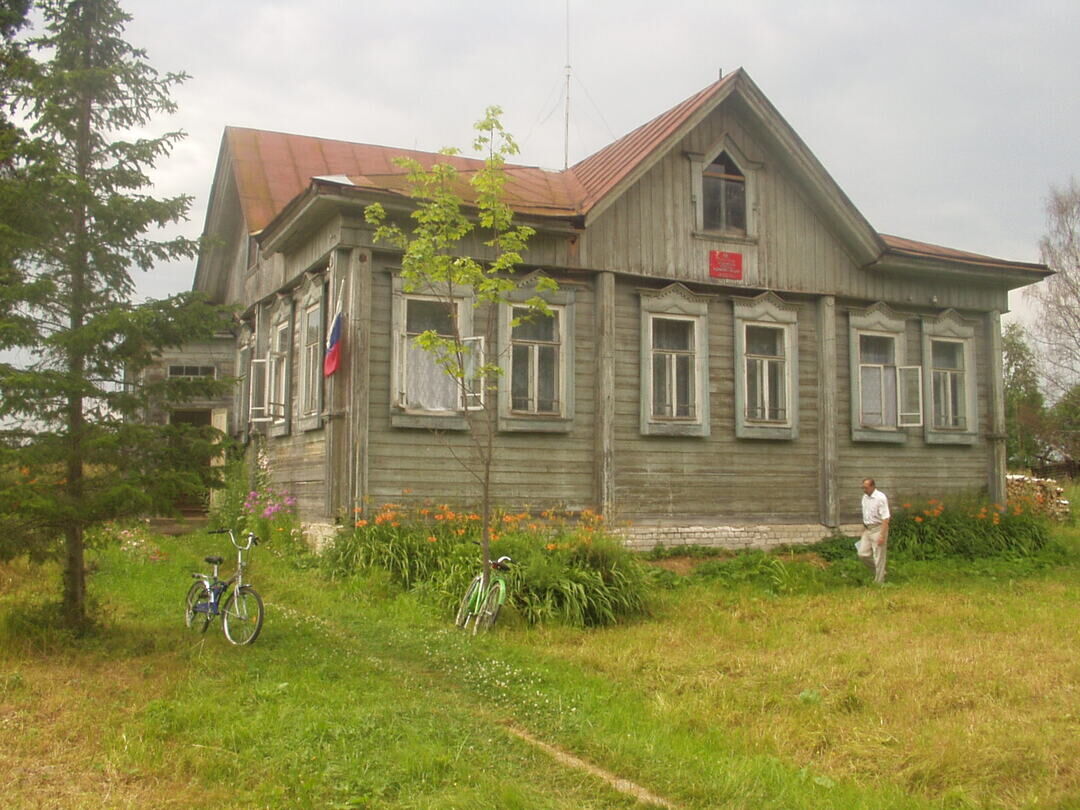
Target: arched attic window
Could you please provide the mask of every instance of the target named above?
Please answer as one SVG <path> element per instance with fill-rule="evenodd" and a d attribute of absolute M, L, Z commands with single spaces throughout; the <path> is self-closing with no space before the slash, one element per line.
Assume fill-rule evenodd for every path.
<path fill-rule="evenodd" d="M 702 172 L 703 216 L 702 223 L 704 230 L 733 233 L 745 235 L 747 231 L 746 177 L 738 165 L 726 151 L 722 151 Z"/>

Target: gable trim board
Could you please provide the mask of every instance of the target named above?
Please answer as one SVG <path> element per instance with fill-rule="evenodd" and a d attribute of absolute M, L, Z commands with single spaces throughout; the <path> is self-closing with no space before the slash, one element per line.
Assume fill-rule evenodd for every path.
<path fill-rule="evenodd" d="M 563 172 L 509 165 L 508 193 L 519 220 L 537 228 L 521 270 L 547 273 L 568 289 L 562 307 L 559 384 L 567 398 L 557 419 L 512 419 L 505 392 L 497 399 L 500 448 L 508 459 L 497 475 L 496 497 L 518 505 L 537 499 L 668 523 L 701 519 L 836 526 L 853 515 L 858 477 L 871 473 L 887 488 L 981 486 L 996 490 L 1003 444 L 992 424 L 1002 394 L 991 331 L 1006 303 L 1006 292 L 1049 275 L 1045 265 L 1002 260 L 877 233 L 745 72 L 740 68 Z M 461 500 L 465 490 L 442 469 L 452 462 L 414 423 L 395 414 L 390 398 L 399 318 L 390 317 L 397 252 L 375 243 L 360 211 L 377 200 L 394 216 L 406 216 L 413 204 L 393 156 L 404 153 L 428 165 L 438 154 L 229 127 L 223 136 L 205 232 L 222 240 L 201 253 L 194 286 L 250 312 L 337 256 L 329 275 L 350 279 L 349 356 L 324 393 L 328 412 L 315 430 L 282 427 L 266 440 L 283 486 L 302 489 L 308 520 L 400 499 L 403 481 L 420 497 Z M 927 368 L 931 338 L 964 345 L 964 370 L 939 370 L 938 378 L 967 384 L 964 433 L 908 427 L 865 435 L 856 425 L 857 325 L 872 318 L 888 314 L 897 355 Z M 745 237 L 700 232 L 691 200 L 706 156 L 727 149 L 747 179 L 748 231 Z M 669 418 L 649 393 L 654 384 L 670 387 L 693 383 L 694 402 Z M 735 274 L 711 276 L 706 260 L 711 249 L 742 255 Z M 259 244 L 260 258 L 251 272 L 244 259 L 249 235 Z M 451 161 L 466 174 L 480 163 L 459 156 Z M 936 396 L 924 369 L 923 398 Z M 651 342 L 654 319 L 667 344 Z M 502 312 L 500 345 L 507 343 L 507 314 Z M 462 248 L 483 259 L 483 247 L 477 242 Z M 784 492 L 790 503 L 775 504 L 771 492 Z M 452 431 L 439 441 L 463 440 Z"/>

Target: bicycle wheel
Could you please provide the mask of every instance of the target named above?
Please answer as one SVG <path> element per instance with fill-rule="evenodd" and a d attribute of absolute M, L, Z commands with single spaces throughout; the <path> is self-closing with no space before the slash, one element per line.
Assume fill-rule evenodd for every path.
<path fill-rule="evenodd" d="M 469 621 L 475 614 L 474 603 L 476 596 L 481 584 L 481 576 L 477 575 L 470 583 L 460 603 L 455 619 L 455 626 L 462 628 L 467 627 Z"/>
<path fill-rule="evenodd" d="M 222 608 L 223 628 L 226 638 L 235 645 L 246 645 L 254 642 L 258 636 L 263 622 L 264 610 L 261 598 L 255 590 L 248 586 L 243 586 L 229 595 Z"/>
<path fill-rule="evenodd" d="M 202 582 L 194 582 L 188 591 L 185 602 L 185 623 L 187 627 L 205 633 L 212 617 L 208 610 L 211 595 Z M 202 610 L 196 610 L 196 605 L 202 605 Z"/>
<path fill-rule="evenodd" d="M 488 590 L 482 607 L 475 621 L 473 630 L 474 634 L 491 629 L 495 623 L 501 607 L 505 599 L 505 584 L 500 581 L 494 581 Z"/>

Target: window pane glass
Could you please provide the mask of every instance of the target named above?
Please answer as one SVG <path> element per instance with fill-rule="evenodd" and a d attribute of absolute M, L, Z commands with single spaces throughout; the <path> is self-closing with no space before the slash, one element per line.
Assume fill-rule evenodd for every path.
<path fill-rule="evenodd" d="M 317 306 L 313 306 L 306 311 L 305 316 L 305 344 L 309 345 L 321 342 L 321 307 Z"/>
<path fill-rule="evenodd" d="M 762 363 L 761 359 L 748 358 L 746 362 L 746 377 L 747 397 L 746 414 L 749 419 L 761 419 L 764 415 L 764 395 L 762 375 Z"/>
<path fill-rule="evenodd" d="M 746 326 L 746 352 L 753 355 L 775 357 L 782 357 L 784 352 L 783 339 L 783 330 L 778 328 L 758 326 Z"/>
<path fill-rule="evenodd" d="M 653 318 L 652 322 L 653 340 L 653 349 L 660 349 L 689 351 L 693 344 L 693 321 L 673 320 L 661 318 Z"/>
<path fill-rule="evenodd" d="M 878 426 L 883 425 L 882 392 L 882 368 L 872 367 L 860 367 L 861 419 L 863 425 Z"/>
<path fill-rule="evenodd" d="M 745 183 L 741 182 L 735 182 L 725 179 L 724 184 L 726 227 L 742 231 L 746 229 Z"/>
<path fill-rule="evenodd" d="M 405 343 L 406 381 L 406 407 L 434 411 L 456 411 L 458 402 L 458 382 L 445 372 L 438 363 L 435 354 L 418 347 L 408 339 Z"/>
<path fill-rule="evenodd" d="M 537 411 L 548 413 L 555 412 L 558 408 L 557 365 L 557 349 L 553 346 L 539 346 L 537 350 L 538 364 L 538 373 Z"/>
<path fill-rule="evenodd" d="M 710 230 L 721 229 L 724 224 L 723 206 L 724 202 L 724 180 L 705 176 L 703 180 L 703 227 Z"/>
<path fill-rule="evenodd" d="M 530 406 L 529 390 L 530 378 L 529 362 L 531 350 L 529 346 L 523 345 L 514 345 L 512 349 L 511 364 L 511 388 L 512 410 L 529 410 Z"/>
<path fill-rule="evenodd" d="M 963 370 L 963 344 L 949 341 L 931 341 L 933 368 Z"/>
<path fill-rule="evenodd" d="M 900 425 L 916 425 L 921 423 L 920 396 L 921 377 L 916 368 L 908 367 L 898 370 L 900 382 L 900 406 L 901 413 Z"/>
<path fill-rule="evenodd" d="M 419 299 L 407 299 L 407 332 L 414 335 L 425 331 L 432 330 L 440 335 L 453 337 L 454 333 L 451 305 L 443 302 Z"/>
<path fill-rule="evenodd" d="M 786 400 L 784 366 L 782 362 L 774 361 L 768 363 L 767 369 L 768 373 L 769 404 L 766 419 L 777 421 L 786 419 Z"/>
<path fill-rule="evenodd" d="M 895 363 L 894 342 L 893 337 L 862 334 L 860 338 L 860 363 L 870 364 L 891 365 Z"/>
<path fill-rule="evenodd" d="M 550 317 L 540 313 L 536 313 L 513 328 L 512 333 L 512 340 L 547 342 L 554 342 L 558 340 L 558 312 L 553 310 Z M 529 315 L 529 310 L 522 308 L 513 308 L 513 318 L 521 318 Z"/>
<path fill-rule="evenodd" d="M 668 376 L 667 372 L 670 355 L 655 354 L 653 358 L 652 381 L 652 412 L 654 416 L 671 416 L 670 399 L 668 388 Z"/>
<path fill-rule="evenodd" d="M 676 409 L 676 415 L 680 417 L 687 417 L 692 416 L 692 405 L 694 396 L 692 370 L 692 355 L 675 355 L 676 371 L 676 392 L 677 396 Z"/>

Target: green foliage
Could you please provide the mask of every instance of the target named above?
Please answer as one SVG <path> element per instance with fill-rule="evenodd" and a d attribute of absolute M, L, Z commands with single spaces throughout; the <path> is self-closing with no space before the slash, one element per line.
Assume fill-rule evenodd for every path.
<path fill-rule="evenodd" d="M 222 476 L 222 484 L 212 499 L 209 514 L 209 520 L 211 528 L 231 528 L 235 531 L 243 531 L 245 517 L 244 504 L 251 489 L 251 482 L 247 463 L 241 455 L 234 455 L 224 466 Z"/>
<path fill-rule="evenodd" d="M 13 359 L 0 365 L 0 469 L 28 470 L 28 475 L 0 491 L 0 500 L 17 513 L 17 534 L 34 539 L 25 549 L 33 555 L 58 554 L 57 538 L 65 538 L 65 615 L 72 626 L 86 623 L 83 536 L 87 528 L 106 519 L 171 509 L 179 496 L 195 494 L 216 483 L 216 472 L 206 461 L 221 449 L 217 431 L 178 425 L 139 425 L 139 417 L 157 402 L 218 394 L 229 382 L 222 380 L 175 381 L 143 385 L 141 374 L 166 348 L 212 335 L 222 325 L 222 311 L 194 293 L 136 306 L 131 271 L 194 256 L 198 244 L 185 238 L 153 239 L 150 233 L 185 219 L 191 199 L 184 195 L 162 200 L 147 194 L 152 167 L 169 154 L 183 133 L 143 136 L 157 115 L 176 111 L 170 95 L 184 74 L 160 74 L 122 37 L 129 18 L 114 0 L 39 0 L 40 33 L 19 43 L 19 74 L 0 91 L 26 129 L 3 142 L 0 212 L 7 227 L 0 228 L 0 349 Z M 17 17 L 0 17 L 0 26 L 17 26 Z"/>
<path fill-rule="evenodd" d="M 556 621 L 578 627 L 608 625 L 647 612 L 648 575 L 637 560 L 617 540 L 604 535 L 599 516 L 585 511 L 573 527 L 547 517 L 535 519 L 527 513 L 503 514 L 498 517 L 503 533 L 493 532 L 492 556 L 509 556 L 516 562 L 505 575 L 509 589 L 508 606 L 530 624 Z M 340 535 L 323 556 L 323 567 L 332 578 L 343 577 L 368 568 L 384 568 L 401 587 L 421 593 L 447 610 L 454 609 L 478 569 L 475 544 L 481 533 L 479 514 L 455 511 L 446 506 L 409 510 L 387 503 L 372 520 L 360 519 L 352 532 Z"/>
<path fill-rule="evenodd" d="M 955 498 L 946 503 L 936 498 L 923 502 L 901 502 L 893 506 L 889 532 L 889 552 L 920 560 L 956 557 L 970 559 L 1000 555 L 1031 556 L 1046 546 L 1050 538 L 1047 522 L 1037 511 L 1034 505 L 1013 501 L 1007 506 L 986 503 L 975 499 Z"/>
<path fill-rule="evenodd" d="M 1017 323 L 1009 323 L 1002 330 L 1003 367 L 1007 442 L 1007 459 L 1011 468 L 1019 469 L 1028 468 L 1038 462 L 1038 457 L 1044 446 L 1045 422 L 1045 403 L 1039 384 L 1039 372 L 1036 357 L 1023 327 Z"/>

